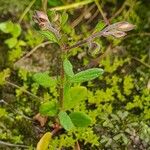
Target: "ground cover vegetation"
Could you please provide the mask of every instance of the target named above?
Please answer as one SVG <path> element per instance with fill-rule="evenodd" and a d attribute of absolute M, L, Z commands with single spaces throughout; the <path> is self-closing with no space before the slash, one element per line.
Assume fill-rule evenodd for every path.
<path fill-rule="evenodd" d="M 0 3 L 0 65 L 0 149 L 5 150 L 35 150 L 68 150 L 72 149 L 77 150 L 105 150 L 109 149 L 114 150 L 149 150 L 150 146 L 150 130 L 149 126 L 150 120 L 150 46 L 149 42 L 150 38 L 150 4 L 148 0 L 69 0 L 27 0 L 23 1 L 15 0 L 2 0 Z"/>

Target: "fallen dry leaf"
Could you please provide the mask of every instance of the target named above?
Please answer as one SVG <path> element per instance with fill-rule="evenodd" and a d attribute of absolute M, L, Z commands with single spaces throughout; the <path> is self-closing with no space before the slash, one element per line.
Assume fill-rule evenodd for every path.
<path fill-rule="evenodd" d="M 41 127 L 43 127 L 47 121 L 47 117 L 44 117 L 39 113 L 37 114 L 33 117 L 33 119 L 38 121 L 40 123 Z"/>

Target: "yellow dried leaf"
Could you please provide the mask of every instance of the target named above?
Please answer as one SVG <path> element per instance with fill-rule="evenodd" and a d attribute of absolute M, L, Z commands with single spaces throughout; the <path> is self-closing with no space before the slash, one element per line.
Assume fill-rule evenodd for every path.
<path fill-rule="evenodd" d="M 46 132 L 42 137 L 38 143 L 37 146 L 36 150 L 47 150 L 48 148 L 49 143 L 51 139 L 52 134 L 50 132 Z"/>

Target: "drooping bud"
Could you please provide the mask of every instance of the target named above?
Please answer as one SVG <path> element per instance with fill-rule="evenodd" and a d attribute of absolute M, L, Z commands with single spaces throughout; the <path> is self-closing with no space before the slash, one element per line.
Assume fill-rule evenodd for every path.
<path fill-rule="evenodd" d="M 118 31 L 114 31 L 111 35 L 112 35 L 117 38 L 120 38 L 125 36 L 127 34 L 124 32 L 120 31 L 116 30 Z"/>
<path fill-rule="evenodd" d="M 41 11 L 35 11 L 35 13 L 33 17 L 33 19 L 35 22 L 36 23 L 37 23 L 42 30 L 48 30 L 55 34 L 56 37 L 59 38 L 60 38 L 60 35 L 58 31 L 56 31 L 58 30 L 54 28 L 49 20 L 48 16 L 43 12 Z"/>
<path fill-rule="evenodd" d="M 118 22 L 118 27 L 116 28 L 117 30 L 126 32 L 134 29 L 135 27 L 136 26 L 132 24 L 124 21 L 119 23 Z"/>
<path fill-rule="evenodd" d="M 33 17 L 33 20 L 37 23 L 38 23 L 41 28 L 47 28 L 48 24 L 50 24 L 48 17 L 44 12 L 40 11 L 35 11 L 35 13 Z"/>

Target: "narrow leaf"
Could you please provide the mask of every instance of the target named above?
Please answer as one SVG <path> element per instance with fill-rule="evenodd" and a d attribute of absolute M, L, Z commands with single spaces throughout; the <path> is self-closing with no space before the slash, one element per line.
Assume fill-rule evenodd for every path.
<path fill-rule="evenodd" d="M 50 41 L 54 43 L 58 43 L 58 41 L 56 37 L 52 32 L 48 31 L 39 31 L 39 32 L 42 36 L 46 38 Z"/>
<path fill-rule="evenodd" d="M 86 127 L 90 125 L 92 121 L 92 119 L 86 114 L 82 112 L 73 112 L 69 115 L 73 123 L 76 127 Z"/>
<path fill-rule="evenodd" d="M 78 82 L 76 83 L 80 82 L 79 83 L 92 80 L 98 77 L 103 74 L 104 70 L 103 72 L 103 69 L 97 68 L 93 68 L 91 69 L 87 69 L 89 70 L 82 71 L 76 74 L 71 78 L 71 82 L 75 83 Z"/>
<path fill-rule="evenodd" d="M 63 12 L 61 18 L 61 24 L 62 26 L 65 25 L 66 21 L 67 23 L 68 18 L 68 14 L 65 12 Z"/>
<path fill-rule="evenodd" d="M 73 66 L 72 65 L 68 59 L 65 59 L 63 64 L 64 68 L 64 70 L 67 76 L 68 75 L 70 77 L 72 77 L 74 75 L 73 70 Z"/>
<path fill-rule="evenodd" d="M 74 125 L 71 120 L 67 113 L 66 112 L 62 112 L 62 110 L 58 115 L 58 116 L 60 123 L 64 129 L 68 131 L 74 127 Z"/>
<path fill-rule="evenodd" d="M 38 143 L 37 146 L 36 150 L 48 150 L 48 146 L 50 142 L 51 138 L 51 136 L 52 136 L 50 132 L 46 132 L 42 137 Z"/>
<path fill-rule="evenodd" d="M 49 101 L 44 103 L 40 106 L 39 111 L 41 115 L 51 116 L 55 116 L 56 115 L 58 111 L 58 107 L 56 102 L 52 101 Z"/>

